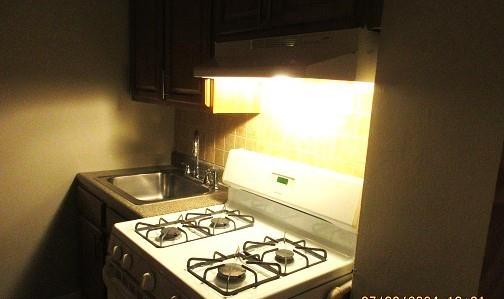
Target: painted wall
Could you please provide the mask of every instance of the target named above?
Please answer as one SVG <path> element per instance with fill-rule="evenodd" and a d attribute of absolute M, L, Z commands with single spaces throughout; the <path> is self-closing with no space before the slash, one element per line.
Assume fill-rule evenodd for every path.
<path fill-rule="evenodd" d="M 449 295 L 471 296 L 477 294 L 490 215 L 504 135 L 504 82 L 502 53 L 504 38 L 502 33 L 504 2 L 496 0 L 482 2 L 464 1 L 452 2 L 430 0 L 421 2 L 403 1 L 385 1 L 383 24 L 375 85 L 369 142 L 356 257 L 353 299 L 368 295 L 385 295 L 438 296 L 444 298 Z"/>
<path fill-rule="evenodd" d="M 493 204 L 486 244 L 484 261 L 480 280 L 479 293 L 487 298 L 504 298 L 504 234 L 501 233 L 504 231 L 504 148 L 501 157 L 501 162 L 497 180 L 495 199 Z"/>
<path fill-rule="evenodd" d="M 173 141 L 173 112 L 169 108 L 133 102 L 128 97 L 128 12 L 127 1 L 114 0 L 104 1 L 75 0 L 31 1 L 0 1 L 0 129 L 0 298 L 48 298 L 74 291 L 78 288 L 77 261 L 78 244 L 74 235 L 76 222 L 75 205 L 66 195 L 76 173 L 81 172 L 168 163 Z"/>

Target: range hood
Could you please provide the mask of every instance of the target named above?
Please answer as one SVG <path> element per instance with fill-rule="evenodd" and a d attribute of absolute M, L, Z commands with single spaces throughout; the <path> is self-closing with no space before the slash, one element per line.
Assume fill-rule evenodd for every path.
<path fill-rule="evenodd" d="M 354 29 L 312 33 L 257 39 L 215 43 L 215 58 L 206 63 L 198 66 L 194 69 L 194 76 L 206 78 L 223 77 L 271 77 L 281 75 L 293 77 L 373 82 L 374 78 L 376 63 L 378 33 L 358 28 Z"/>

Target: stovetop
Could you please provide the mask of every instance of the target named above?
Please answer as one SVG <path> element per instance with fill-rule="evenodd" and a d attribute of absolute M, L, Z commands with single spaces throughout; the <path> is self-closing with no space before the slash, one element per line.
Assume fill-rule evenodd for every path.
<path fill-rule="evenodd" d="M 253 218 L 245 217 L 245 219 L 254 219 L 253 223 L 246 222 L 246 227 L 234 230 L 234 226 L 228 224 L 228 230 L 208 235 L 208 231 L 200 232 L 199 228 L 183 227 L 188 233 L 189 242 L 185 242 L 186 236 L 182 233 L 175 241 L 168 241 L 162 246 L 154 245 L 160 243 L 156 240 L 161 234 L 157 230 L 150 234 L 148 239 L 134 229 L 148 227 L 143 224 L 158 224 L 162 217 L 162 224 L 180 220 L 191 219 L 196 215 L 201 220 L 205 218 L 201 213 L 231 210 L 221 205 L 207 208 L 191 210 L 185 213 L 177 213 L 115 224 L 115 230 L 128 239 L 163 267 L 162 271 L 169 271 L 204 298 L 221 298 L 233 295 L 233 298 L 264 298 L 282 292 L 294 292 L 316 282 L 318 284 L 351 272 L 353 264 L 353 258 L 292 232 L 287 232 L 264 222 L 260 217 Z M 289 257 L 280 260 L 277 256 L 279 249 L 293 253 L 293 262 L 289 261 Z M 236 278 L 236 271 L 244 273 L 243 277 Z M 188 225 L 183 221 L 176 226 Z M 231 264 L 231 268 L 221 268 Z"/>

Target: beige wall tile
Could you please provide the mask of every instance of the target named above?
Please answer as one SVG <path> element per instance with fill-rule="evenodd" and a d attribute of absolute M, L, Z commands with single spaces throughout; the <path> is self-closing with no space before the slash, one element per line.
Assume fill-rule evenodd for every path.
<path fill-rule="evenodd" d="M 248 150 L 252 151 L 256 151 L 257 149 L 257 141 L 254 139 L 250 138 L 246 138 L 245 141 L 246 143 L 245 148 Z"/>
<path fill-rule="evenodd" d="M 224 166 L 224 155 L 225 151 L 217 149 L 215 151 L 215 164 L 219 165 L 220 166 Z"/>
<path fill-rule="evenodd" d="M 234 148 L 242 148 L 306 163 L 363 178 L 366 157 L 372 99 L 372 92 L 366 91 L 358 94 L 347 100 L 352 101 L 350 114 L 333 115 L 317 119 L 318 115 L 314 115 L 307 112 L 299 117 L 295 118 L 295 124 L 288 124 L 282 123 L 286 115 L 267 111 L 257 115 L 213 115 L 192 111 L 176 111 L 176 118 L 175 149 L 190 155 L 192 148 L 192 138 L 194 130 L 199 130 L 204 140 L 204 160 L 223 166 L 227 158 L 228 151 Z M 323 119 L 322 125 L 306 131 L 314 120 Z M 327 127 L 335 129 L 328 130 Z"/>
<path fill-rule="evenodd" d="M 242 137 L 246 137 L 246 125 L 245 123 L 241 123 L 236 129 L 236 135 Z"/>
<path fill-rule="evenodd" d="M 233 134 L 227 134 L 224 139 L 225 141 L 225 150 L 228 151 L 234 148 L 235 146 L 235 135 Z"/>
<path fill-rule="evenodd" d="M 246 148 L 246 138 L 238 136 L 236 136 L 235 141 L 235 148 Z"/>

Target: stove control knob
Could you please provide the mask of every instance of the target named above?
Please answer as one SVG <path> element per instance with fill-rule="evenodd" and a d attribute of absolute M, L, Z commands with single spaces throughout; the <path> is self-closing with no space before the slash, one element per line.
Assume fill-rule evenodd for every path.
<path fill-rule="evenodd" d="M 149 272 L 143 274 L 141 282 L 141 288 L 146 291 L 151 291 L 154 289 L 155 285 L 155 279 L 153 274 Z"/>
<path fill-rule="evenodd" d="M 121 265 L 123 269 L 127 270 L 131 268 L 132 264 L 132 256 L 130 254 L 126 253 L 122 256 L 121 263 Z"/>
<path fill-rule="evenodd" d="M 114 245 L 112 251 L 112 258 L 117 261 L 120 261 L 122 253 L 122 251 L 121 246 L 117 245 Z"/>

